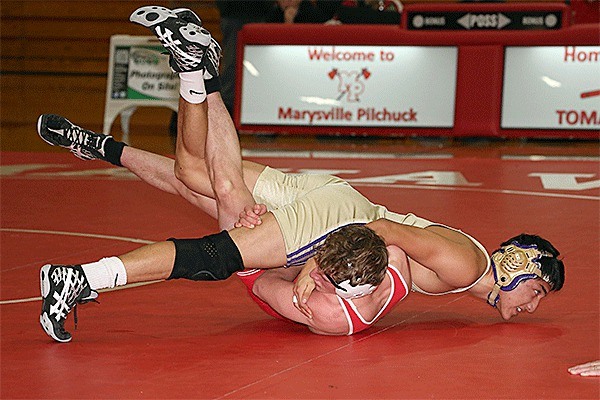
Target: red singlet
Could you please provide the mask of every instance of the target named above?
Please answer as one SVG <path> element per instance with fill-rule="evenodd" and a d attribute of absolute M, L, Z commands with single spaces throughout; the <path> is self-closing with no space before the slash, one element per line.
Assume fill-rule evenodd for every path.
<path fill-rule="evenodd" d="M 338 300 L 343 310 L 347 320 L 349 328 L 348 335 L 362 331 L 368 328 L 392 310 L 395 305 L 405 298 L 409 291 L 407 284 L 398 269 L 388 264 L 387 274 L 390 278 L 390 293 L 386 302 L 374 318 L 370 321 L 366 321 L 362 316 L 352 301 L 343 299 L 338 296 Z M 269 315 L 279 319 L 292 322 L 292 321 L 276 312 L 271 306 L 262 300 L 253 293 L 252 289 L 255 282 L 266 270 L 262 269 L 250 269 L 235 273 L 245 285 L 250 296 L 259 306 L 259 307 Z"/>

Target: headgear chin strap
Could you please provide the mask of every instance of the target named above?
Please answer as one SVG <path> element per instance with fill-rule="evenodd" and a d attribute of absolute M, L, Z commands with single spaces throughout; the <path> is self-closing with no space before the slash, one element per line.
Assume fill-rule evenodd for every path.
<path fill-rule="evenodd" d="M 345 299 L 353 299 L 365 296 L 370 294 L 374 292 L 377 287 L 373 285 L 369 284 L 359 284 L 355 286 L 351 286 L 350 280 L 346 280 L 335 285 L 335 291 L 338 296 Z"/>
<path fill-rule="evenodd" d="M 493 288 L 488 297 L 488 303 L 495 307 L 499 299 L 499 291 L 512 291 L 523 281 L 529 279 L 538 277 L 546 280 L 542 274 L 539 261 L 542 256 L 552 256 L 551 254 L 538 250 L 537 245 L 523 245 L 514 240 L 510 245 L 504 246 L 492 254 L 491 261 L 494 274 L 495 283 Z"/>

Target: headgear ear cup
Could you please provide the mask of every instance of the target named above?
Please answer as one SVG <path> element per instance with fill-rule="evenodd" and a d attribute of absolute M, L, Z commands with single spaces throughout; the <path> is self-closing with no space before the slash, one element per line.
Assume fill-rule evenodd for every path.
<path fill-rule="evenodd" d="M 352 299 L 362 297 L 370 294 L 374 292 L 377 287 L 373 285 L 369 284 L 361 284 L 354 286 L 350 285 L 350 280 L 346 280 L 337 284 L 335 291 L 338 296 L 345 299 Z"/>
<path fill-rule="evenodd" d="M 504 246 L 491 256 L 495 282 L 494 287 L 488 296 L 488 304 L 495 306 L 499 298 L 499 291 L 510 291 L 515 289 L 519 283 L 525 280 L 538 277 L 544 279 L 540 268 L 539 259 L 543 256 L 548 256 L 549 254 L 538 250 L 536 245 L 526 246 L 514 241 L 510 245 Z"/>

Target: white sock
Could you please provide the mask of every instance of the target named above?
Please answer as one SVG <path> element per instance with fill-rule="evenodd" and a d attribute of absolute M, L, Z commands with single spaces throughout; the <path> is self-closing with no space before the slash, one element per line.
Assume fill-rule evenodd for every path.
<path fill-rule="evenodd" d="M 200 70 L 201 71 L 183 72 L 179 74 L 180 82 L 180 94 L 188 103 L 197 104 L 204 102 L 207 96 L 204 83 L 203 75 L 204 71 Z"/>
<path fill-rule="evenodd" d="M 117 257 L 112 257 L 108 258 L 103 258 L 99 261 L 87 264 L 83 264 L 82 268 L 90 285 L 93 290 L 108 288 L 113 288 L 116 286 L 121 286 L 127 284 L 127 274 L 123 262 Z"/>

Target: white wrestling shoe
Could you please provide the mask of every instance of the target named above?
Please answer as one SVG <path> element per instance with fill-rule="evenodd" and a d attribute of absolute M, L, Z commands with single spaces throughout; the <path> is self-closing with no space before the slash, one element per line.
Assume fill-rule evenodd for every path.
<path fill-rule="evenodd" d="M 203 60 L 212 41 L 210 33 L 202 27 L 200 18 L 192 11 L 188 9 L 180 9 L 172 10 L 159 6 L 144 6 L 134 11 L 130 17 L 130 21 L 140 24 L 150 29 L 170 54 L 170 65 L 173 71 L 178 73 L 183 72 L 198 71 L 204 69 Z"/>

